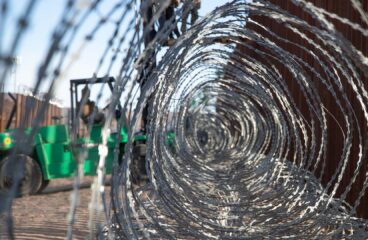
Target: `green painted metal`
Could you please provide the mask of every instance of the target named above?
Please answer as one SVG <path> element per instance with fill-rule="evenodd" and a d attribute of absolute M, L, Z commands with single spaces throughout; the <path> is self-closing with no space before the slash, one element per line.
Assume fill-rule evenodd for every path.
<path fill-rule="evenodd" d="M 147 136 L 145 135 L 138 135 L 134 137 L 134 140 L 137 141 L 146 141 L 147 140 Z"/>
<path fill-rule="evenodd" d="M 36 134 L 33 143 L 34 152 L 32 157 L 40 164 L 44 180 L 70 177 L 74 176 L 77 164 L 76 158 L 79 153 L 85 151 L 87 157 L 85 159 L 83 163 L 83 171 L 85 175 L 95 175 L 99 159 L 98 146 L 102 143 L 101 132 L 101 125 L 96 125 L 92 126 L 89 138 L 80 138 L 73 144 L 71 143 L 67 125 L 48 125 L 50 126 L 41 127 Z M 114 156 L 114 150 L 116 146 L 123 146 L 128 140 L 128 134 L 125 128 L 120 131 L 121 137 L 120 143 L 117 144 L 116 139 L 118 133 L 112 133 L 107 142 L 108 152 L 105 168 L 107 174 L 111 174 Z M 5 133 L 0 133 L 0 152 L 11 151 L 16 141 L 11 138 L 11 133 L 16 130 L 11 130 Z M 26 134 L 30 133 L 31 129 L 25 129 Z M 5 158 L 5 153 L 0 158 Z"/>
<path fill-rule="evenodd" d="M 96 175 L 97 165 L 99 161 L 99 145 L 102 143 L 101 132 L 102 125 L 96 125 L 92 126 L 89 138 L 80 138 L 74 143 L 71 142 L 67 125 L 48 125 L 50 126 L 41 127 L 35 135 L 32 148 L 34 149 L 32 157 L 39 163 L 43 174 L 43 179 L 46 180 L 71 177 L 75 175 L 77 164 L 76 156 L 83 151 L 85 151 L 86 157 L 83 163 L 83 169 L 84 175 Z M 128 133 L 126 128 L 122 128 L 120 132 L 112 133 L 107 141 L 108 153 L 105 166 L 106 174 L 111 174 L 114 157 L 114 151 L 117 146 L 123 154 L 124 146 L 128 141 Z M 6 157 L 6 153 L 11 151 L 17 141 L 12 138 L 12 133 L 17 129 L 13 129 L 4 133 L 0 133 L 0 161 Z M 167 134 L 166 143 L 173 144 L 175 135 L 171 132 Z M 138 135 L 134 137 L 134 141 L 147 141 L 147 135 Z M 32 129 L 24 129 L 26 134 L 30 134 Z M 117 134 L 120 134 L 120 142 L 117 144 Z"/>
<path fill-rule="evenodd" d="M 41 168 L 44 180 L 71 177 L 75 175 L 78 162 L 78 156 L 83 154 L 82 160 L 84 175 L 96 175 L 99 159 L 99 146 L 102 144 L 101 125 L 93 125 L 90 132 L 89 137 L 83 137 L 71 142 L 68 125 L 59 125 L 46 126 L 39 128 L 35 135 L 31 146 L 32 150 L 31 157 L 38 162 Z M 105 166 L 106 174 L 111 173 L 113 164 L 115 148 L 120 148 L 120 161 L 123 153 L 125 144 L 128 142 L 128 130 L 124 127 L 118 132 L 112 133 L 107 140 L 108 154 L 105 160 Z M 31 127 L 25 129 L 9 129 L 5 132 L 0 134 L 0 162 L 7 157 L 17 143 L 16 139 L 12 137 L 16 132 L 21 131 L 28 136 L 32 131 Z M 92 82 L 88 79 L 71 80 L 71 89 L 76 89 L 77 85 L 101 83 L 106 83 L 105 78 L 98 78 Z M 133 141 L 140 144 L 146 142 L 148 136 L 140 134 L 134 137 Z M 75 98 L 71 97 L 76 101 L 72 101 L 72 114 L 79 101 L 76 96 L 77 91 L 71 91 L 72 97 L 74 93 Z M 109 78 L 108 82 L 111 84 L 115 79 Z"/>

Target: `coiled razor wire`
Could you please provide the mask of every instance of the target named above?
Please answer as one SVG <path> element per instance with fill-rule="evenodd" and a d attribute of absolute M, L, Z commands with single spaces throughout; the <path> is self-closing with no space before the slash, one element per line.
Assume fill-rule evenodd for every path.
<path fill-rule="evenodd" d="M 362 79 L 367 73 L 366 58 L 350 43 L 346 41 L 326 18 L 328 13 L 302 1 L 291 1 L 295 4 L 302 4 L 303 10 L 321 22 L 316 27 L 265 1 L 257 1 L 248 5 L 238 0 L 217 9 L 197 24 L 170 49 L 150 77 L 150 84 L 145 90 L 147 94 L 139 99 L 133 122 L 133 130 L 140 113 L 148 100 L 147 95 L 153 94 L 150 115 L 151 119 L 146 162 L 150 183 L 142 188 L 135 188 L 130 181 L 132 160 L 131 151 L 126 154 L 120 179 L 115 178 L 113 200 L 118 209 L 115 213 L 123 233 L 129 239 L 149 238 L 180 239 L 196 239 L 321 238 L 337 239 L 352 236 L 363 239 L 367 237 L 366 221 L 354 217 L 360 198 L 350 206 L 344 200 L 360 170 L 362 161 L 366 158 L 365 126 L 358 125 L 356 113 L 346 93 L 346 88 L 352 88 L 366 119 L 367 95 Z M 324 188 L 312 173 L 317 171 L 318 164 L 325 161 L 328 136 L 328 112 L 320 95 L 327 90 L 344 118 L 341 128 L 344 138 L 343 152 L 337 161 L 333 175 Z M 335 197 L 343 175 L 346 170 L 353 145 L 353 132 L 358 132 L 360 150 L 355 172 L 350 182 L 339 199 Z M 308 43 L 309 50 L 305 45 L 291 42 L 284 36 L 277 35 L 256 19 L 267 16 L 298 35 Z M 272 62 L 283 63 L 305 100 L 308 115 L 304 116 L 296 104 L 283 76 Z M 245 26 L 252 23 L 273 37 L 307 53 L 315 61 L 313 65 L 283 49 L 270 38 Z M 172 130 L 175 134 L 174 144 L 167 141 L 167 136 Z M 357 30 L 367 37 L 367 29 L 359 26 Z M 316 73 L 316 63 L 326 76 Z M 365 193 L 367 182 L 360 190 L 360 197 Z M 256 53 L 256 57 L 244 54 L 247 50 Z M 318 173 L 323 177 L 325 168 Z M 348 80 L 342 84 L 342 78 Z"/>
<path fill-rule="evenodd" d="M 139 11 L 147 6 L 137 1 L 119 1 L 107 16 L 101 15 L 98 10 L 103 1 L 94 1 L 87 10 L 79 11 L 70 0 L 51 43 L 49 53 L 41 67 L 35 93 L 41 83 L 49 81 L 51 94 L 60 76 L 78 59 L 72 58 L 69 64 L 65 63 L 76 34 L 91 14 L 99 13 L 100 21 L 90 32 L 77 52 L 81 54 L 84 47 L 90 43 L 115 11 L 121 14 L 105 50 L 91 77 L 116 75 L 116 82 L 102 136 L 98 174 L 93 185 L 90 216 L 91 238 L 97 236 L 112 239 L 355 239 L 368 239 L 367 221 L 357 216 L 357 209 L 361 205 L 368 188 L 367 160 L 368 100 L 366 80 L 368 76 L 368 56 L 346 39 L 335 25 L 342 24 L 368 38 L 368 15 L 363 1 L 353 0 L 349 1 L 360 16 L 360 24 L 320 8 L 305 0 L 288 0 L 289 4 L 299 8 L 314 21 L 314 25 L 267 1 L 258 0 L 249 3 L 238 0 L 220 7 L 198 21 L 169 48 L 165 50 L 162 46 L 185 10 L 182 5 L 176 11 L 173 21 L 166 24 L 149 44 L 144 44 L 144 37 L 150 28 L 143 29 Z M 116 107 L 125 92 L 127 99 L 122 103 L 124 112 L 134 111 L 132 119 L 121 118 L 119 128 L 128 122 L 129 138 L 121 165 L 118 165 L 120 146 L 116 146 L 110 203 L 106 202 L 104 191 L 104 164 L 111 121 Z M 140 129 L 140 118 L 147 103 L 149 107 L 149 121 L 147 131 L 146 168 L 149 181 L 141 186 L 132 183 L 134 133 Z M 1 48 L 1 85 L 7 80 L 11 63 L 7 58 L 14 55 L 25 24 L 20 24 L 17 38 L 7 56 Z M 72 230 L 78 193 L 79 173 L 77 177 L 71 203 L 68 238 L 72 238 Z M 302 41 L 294 42 L 264 22 L 267 18 Z M 342 139 L 337 151 L 339 155 L 332 166 L 328 155 L 333 147 L 331 141 L 334 137 Z M 128 46 L 124 54 L 113 53 L 110 61 L 106 61 L 110 49 L 121 49 L 124 44 Z M 15 190 L 8 195 L 7 204 L 2 211 L 9 211 Z M 152 27 L 163 9 L 162 7 L 147 24 Z M 138 80 L 143 77 L 147 80 L 138 92 Z M 357 196 L 353 201 L 348 201 L 348 196 L 353 190 Z M 82 165 L 85 152 L 81 153 L 77 161 Z M 356 187 L 358 176 L 363 176 L 363 183 Z M 4 24 L 5 12 L 3 7 L 0 24 Z M 347 174 L 351 177 L 345 185 L 342 181 Z M 331 132 L 332 125 L 338 125 L 337 132 Z M 26 13 L 20 22 L 28 22 Z M 97 215 L 101 222 L 92 223 Z M 18 145 L 16 151 L 27 151 Z M 335 111 L 329 109 L 332 101 Z M 160 61 L 157 56 L 165 52 Z M 34 1 L 30 1 L 29 12 Z M 118 64 L 119 70 L 112 70 Z"/>

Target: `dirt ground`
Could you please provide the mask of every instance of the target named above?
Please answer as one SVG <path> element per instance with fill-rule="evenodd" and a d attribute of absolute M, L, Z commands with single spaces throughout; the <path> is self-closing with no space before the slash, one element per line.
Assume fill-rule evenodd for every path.
<path fill-rule="evenodd" d="M 42 194 L 17 198 L 14 200 L 12 209 L 13 215 L 15 239 L 65 239 L 67 234 L 67 228 L 68 216 L 70 209 L 70 199 L 72 191 L 72 179 L 61 180 L 52 180 L 49 185 Z M 83 182 L 83 187 L 80 191 L 80 199 L 76 214 L 76 219 L 73 230 L 73 239 L 87 239 L 89 234 L 88 226 L 89 212 L 88 205 L 90 202 L 90 184 L 93 178 L 86 178 Z M 107 195 L 111 187 L 105 187 Z M 4 233 L 0 233 L 0 239 L 4 239 Z"/>

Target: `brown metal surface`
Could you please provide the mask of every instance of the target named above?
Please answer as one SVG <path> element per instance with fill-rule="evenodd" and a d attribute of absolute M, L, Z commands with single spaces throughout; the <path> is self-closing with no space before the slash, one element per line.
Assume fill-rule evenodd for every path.
<path fill-rule="evenodd" d="M 21 126 L 27 127 L 31 127 L 32 123 L 39 113 L 44 102 L 34 97 L 20 94 L 15 94 L 16 100 L 17 110 L 12 122 L 11 128 L 17 128 Z M 42 119 L 39 123 L 39 126 L 44 126 L 54 124 L 56 123 L 53 117 L 63 117 L 63 109 L 55 104 L 48 103 L 45 111 L 43 115 Z M 14 104 L 8 95 L 9 94 L 0 93 L 0 97 L 4 103 L 2 109 L 1 107 L 2 112 L 0 114 L 0 132 L 3 132 L 5 130 L 6 124 L 10 116 Z M 29 109 L 29 114 L 27 115 L 26 109 Z M 63 124 L 65 120 L 64 117 L 61 121 Z"/>
<path fill-rule="evenodd" d="M 343 116 L 336 103 L 330 94 L 320 82 L 315 78 L 315 74 L 310 73 L 307 68 L 306 71 L 311 77 L 310 81 L 316 85 L 322 100 L 327 110 L 336 118 L 337 123 L 332 117 L 328 115 L 328 141 L 325 172 L 322 178 L 322 183 L 326 184 L 331 178 L 341 157 L 343 144 L 343 137 L 339 128 L 338 122 L 343 124 Z M 252 50 L 239 47 L 242 52 L 257 59 L 265 65 L 274 64 L 283 76 L 298 107 L 306 119 L 310 121 L 311 117 L 306 106 L 305 98 L 299 87 L 295 82 L 287 69 L 283 66 L 282 61 L 276 60 L 263 59 Z M 311 3 L 328 11 L 336 14 L 362 26 L 367 27 L 360 18 L 359 14 L 352 6 L 350 1 L 346 0 L 310 0 Z M 300 58 L 311 65 L 323 78 L 329 78 L 319 65 L 311 58 L 309 53 L 277 39 L 255 25 L 247 23 L 247 27 L 262 34 L 270 39 L 283 49 L 287 51 L 292 55 Z M 287 29 L 281 24 L 267 17 L 252 16 L 251 18 L 267 27 L 277 35 L 282 37 L 292 42 L 304 45 L 310 51 L 314 51 L 313 47 L 294 33 Z M 360 32 L 356 31 L 347 25 L 331 19 L 329 19 L 344 36 L 348 40 L 359 50 L 366 56 L 368 56 L 368 38 L 363 36 Z M 338 194 L 343 192 L 352 178 L 358 156 L 359 145 L 357 132 L 355 132 L 353 138 L 353 145 L 352 152 L 349 159 L 349 168 L 344 174 Z M 301 8 L 294 5 L 291 1 L 279 0 L 269 0 L 273 3 L 286 10 L 290 13 L 306 21 L 311 25 L 318 26 L 315 20 Z M 357 123 L 363 132 L 363 136 L 366 136 L 368 132 L 361 108 L 349 84 L 347 85 L 348 79 L 341 79 L 347 92 L 347 95 L 355 111 L 358 121 Z M 347 199 L 349 203 L 353 203 L 357 198 L 359 193 L 366 178 L 365 174 L 367 171 L 368 159 L 365 159 L 360 173 L 349 194 Z M 364 197 L 360 202 L 357 214 L 361 217 L 368 218 L 368 193 Z M 368 79 L 364 77 L 363 72 L 360 72 L 362 81 L 368 90 Z M 268 52 L 263 48 L 255 43 L 248 43 L 261 50 Z M 318 165 L 319 169 L 316 173 L 318 178 L 321 174 L 322 165 Z M 363 1 L 365 10 L 368 11 L 368 1 Z M 308 35 L 315 41 L 315 37 Z M 317 131 L 317 135 L 322 133 Z"/>

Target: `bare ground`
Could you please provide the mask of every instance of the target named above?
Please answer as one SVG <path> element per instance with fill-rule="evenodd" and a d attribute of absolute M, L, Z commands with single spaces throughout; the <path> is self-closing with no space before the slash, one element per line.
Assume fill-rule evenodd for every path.
<path fill-rule="evenodd" d="M 51 181 L 49 185 L 42 194 L 22 197 L 14 199 L 12 208 L 15 239 L 65 239 L 67 234 L 68 216 L 70 209 L 70 199 L 72 191 L 72 179 L 64 179 Z M 92 182 L 92 178 L 85 178 L 83 184 L 84 188 L 80 189 L 80 199 L 76 213 L 76 218 L 73 229 L 73 239 L 84 239 L 88 238 L 89 229 L 88 227 L 89 211 L 88 206 L 91 196 L 90 197 L 91 190 L 88 184 Z M 8 239 L 4 232 L 1 232 L 0 235 L 0 239 Z M 106 186 L 106 191 L 109 192 L 110 188 Z"/>

